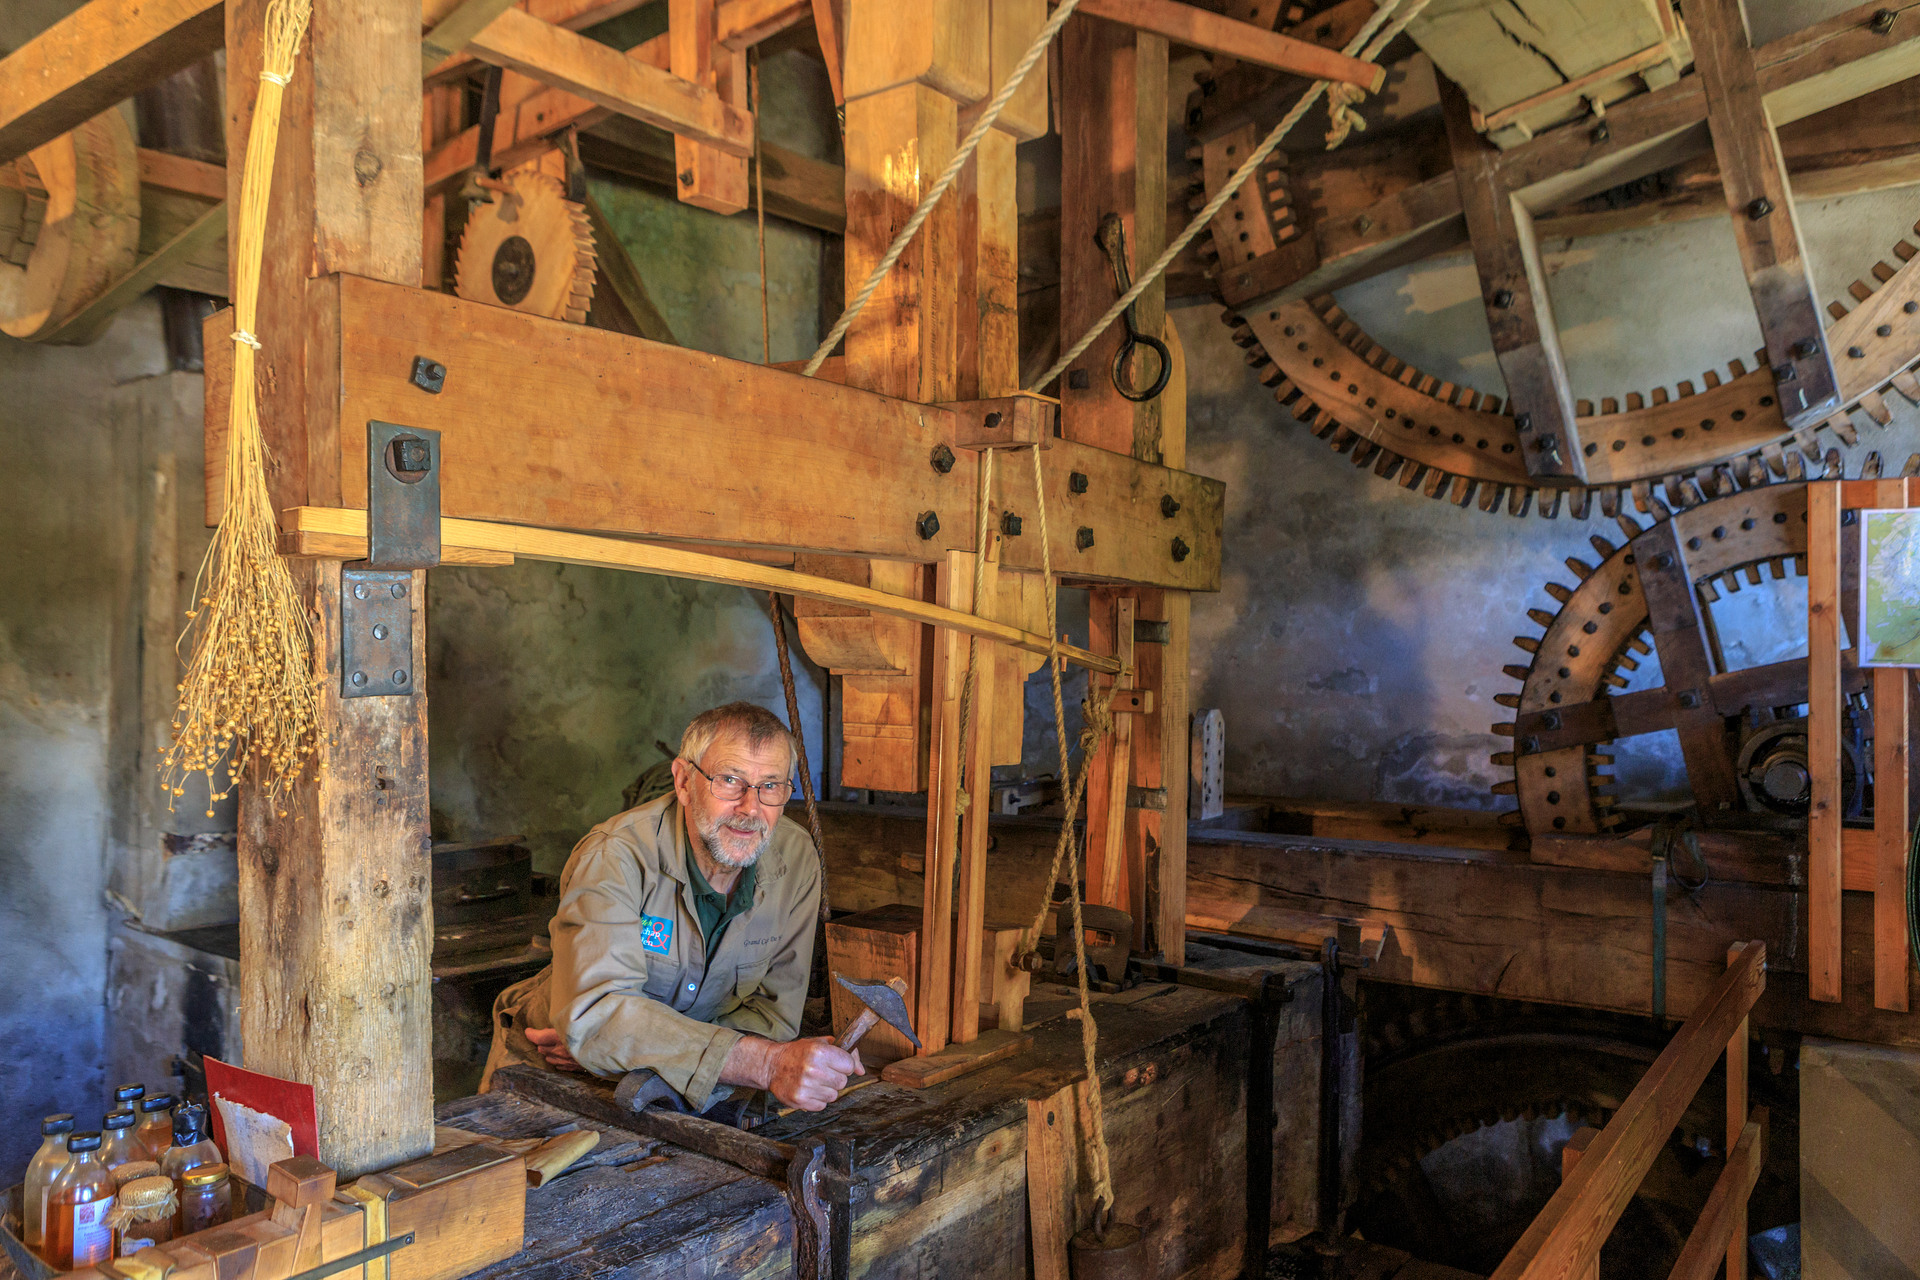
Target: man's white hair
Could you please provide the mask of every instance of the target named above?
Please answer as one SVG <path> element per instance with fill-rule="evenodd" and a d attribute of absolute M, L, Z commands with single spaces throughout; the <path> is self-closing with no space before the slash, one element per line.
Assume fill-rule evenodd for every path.
<path fill-rule="evenodd" d="M 772 712 L 751 702 L 738 701 L 705 711 L 686 727 L 680 746 L 680 757 L 698 765 L 716 741 L 735 736 L 744 736 L 750 749 L 759 749 L 776 740 L 785 744 L 789 755 L 788 774 L 792 773 L 798 762 L 798 748 L 791 732 Z"/>

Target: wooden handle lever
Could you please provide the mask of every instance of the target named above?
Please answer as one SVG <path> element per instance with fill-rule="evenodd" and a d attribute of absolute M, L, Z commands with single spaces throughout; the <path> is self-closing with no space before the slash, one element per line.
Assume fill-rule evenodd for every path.
<path fill-rule="evenodd" d="M 843 1051 L 850 1051 L 880 1018 L 871 1008 L 865 1008 L 859 1015 L 845 1030 L 836 1042 L 837 1047 Z"/>

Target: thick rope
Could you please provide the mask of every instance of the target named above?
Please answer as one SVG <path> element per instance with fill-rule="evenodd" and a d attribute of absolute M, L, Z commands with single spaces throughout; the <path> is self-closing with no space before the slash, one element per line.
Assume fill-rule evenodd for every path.
<path fill-rule="evenodd" d="M 1091 1012 L 1086 957 L 1078 844 L 1073 838 L 1073 823 L 1092 768 L 1096 746 L 1111 732 L 1111 690 L 1104 701 L 1090 693 L 1086 704 L 1087 724 L 1081 733 L 1082 764 L 1077 776 L 1072 773 L 1065 735 L 1057 605 L 1050 551 L 1050 535 L 1040 449 L 1030 449 L 1041 532 L 1043 584 L 1048 626 L 1051 687 L 1063 785 L 1072 780 L 1065 799 L 1061 832 L 1056 844 L 1051 870 L 1043 885 L 1041 902 L 1027 936 L 1036 941 L 1050 905 L 1052 887 L 1058 880 L 1064 858 L 1068 868 L 1084 1065 L 1088 1082 L 1087 1107 L 1091 1126 L 1086 1141 L 1098 1215 L 1114 1204 L 1110 1156 L 1104 1129 L 1104 1110 L 1096 1059 L 1097 1029 Z"/>
<path fill-rule="evenodd" d="M 1054 13 L 973 126 L 941 174 L 915 210 L 802 371 L 804 376 L 813 377 L 861 312 L 937 204 L 957 178 L 976 149 L 1081 0 L 1063 0 Z"/>
<path fill-rule="evenodd" d="M 818 918 L 823 924 L 829 917 L 828 881 L 824 837 L 817 805 L 791 667 L 782 609 L 777 593 L 768 592 L 769 610 L 775 636 L 778 659 L 789 720 L 789 729 L 793 736 L 802 792 L 805 799 L 812 836 L 820 862 L 820 895 Z"/>
<path fill-rule="evenodd" d="M 1328 89 L 1330 80 L 1317 80 L 1231 178 L 1166 248 L 1152 266 L 1044 373 L 1027 388 L 1036 391 L 1052 383 L 1100 337 L 1167 269 L 1192 240 L 1197 237 Z M 1396 9 L 1401 0 L 1387 0 L 1343 51 L 1349 56 L 1358 56 L 1372 62 L 1430 0 L 1417 0 L 1376 39 L 1371 39 Z"/>

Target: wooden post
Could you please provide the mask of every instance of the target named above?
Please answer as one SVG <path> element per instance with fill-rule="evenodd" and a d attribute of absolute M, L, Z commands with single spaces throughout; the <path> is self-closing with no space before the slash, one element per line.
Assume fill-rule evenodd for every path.
<path fill-rule="evenodd" d="M 1748 1119 L 1749 1019 L 1743 1018 L 1726 1045 L 1726 1156 L 1730 1165 Z M 1731 1208 L 1732 1226 L 1726 1249 L 1726 1277 L 1747 1277 L 1747 1198 L 1743 1194 Z M 1747 943 L 1737 941 L 1728 948 L 1729 966 L 1736 964 Z"/>
<path fill-rule="evenodd" d="M 1841 492 L 1839 482 L 1820 481 L 1808 483 L 1808 616 L 1809 655 L 1808 742 L 1811 785 L 1808 870 L 1808 992 L 1814 1000 L 1838 1002 L 1842 999 L 1842 944 L 1841 927 L 1842 871 L 1841 834 L 1844 799 L 1841 793 L 1840 723 L 1842 712 L 1840 625 Z"/>
<path fill-rule="evenodd" d="M 1132 865 L 1137 843 L 1129 839 L 1128 792 L 1132 774 L 1135 713 L 1115 712 L 1111 740 L 1096 759 L 1095 770 L 1088 783 L 1088 828 L 1086 878 L 1088 900 L 1129 910 L 1135 918 L 1136 943 L 1145 917 L 1140 905 L 1144 894 L 1143 869 Z M 1104 629 L 1110 650 L 1126 667 L 1133 664 L 1133 633 L 1138 601 L 1135 597 L 1104 589 L 1092 593 L 1092 612 L 1114 620 Z M 1121 690 L 1136 687 L 1130 675 L 1115 680 Z M 1090 689 L 1090 699 L 1103 694 Z"/>
<path fill-rule="evenodd" d="M 319 1158 L 345 1178 L 428 1153 L 433 1144 L 430 982 L 432 925 L 428 821 L 423 572 L 412 574 L 414 695 L 343 700 L 339 667 L 340 563 L 323 561 L 294 565 L 295 579 L 314 613 L 321 773 L 305 776 L 277 814 L 244 789 L 239 844 L 241 1007 L 246 1067 L 313 1084 L 318 1097 Z M 420 12 L 418 0 L 315 0 L 311 28 L 286 93 L 265 246 L 257 332 L 262 348 L 259 384 L 275 507 L 342 505 L 338 442 L 321 437 L 337 418 L 309 402 L 308 318 L 326 305 L 330 290 L 309 278 L 339 272 L 415 286 L 421 279 L 422 211 Z M 266 0 L 231 0 L 226 7 L 229 209 L 236 214 L 261 61 Z M 315 367 L 312 386 L 324 387 L 324 370 Z"/>
<path fill-rule="evenodd" d="M 730 49 L 716 44 L 715 0 L 669 0 L 669 68 L 674 75 L 715 90 L 735 108 L 744 111 L 747 105 L 746 49 Z M 681 201 L 725 215 L 742 211 L 749 206 L 748 160 L 686 138 L 675 136 L 676 188 Z M 755 129 L 760 104 L 754 103 Z"/>
<path fill-rule="evenodd" d="M 1909 702 L 1910 672 L 1901 668 L 1875 668 L 1872 672 L 1874 747 L 1874 825 L 1873 829 L 1874 1003 L 1877 1008 L 1902 1012 L 1909 1010 L 1909 943 L 1905 889 L 1910 833 L 1910 733 Z M 1906 507 L 1916 482 L 1908 478 L 1876 482 L 1876 505 L 1889 508 Z"/>
<path fill-rule="evenodd" d="M 969 712 L 967 781 L 970 801 L 961 823 L 956 919 L 952 941 L 953 986 L 949 1040 L 958 1044 L 971 1043 L 979 1034 L 989 830 L 997 664 L 1000 645 L 982 639 L 974 649 L 975 672 Z M 978 596 L 971 601 L 976 612 L 985 612 L 998 595 L 997 568 L 1000 532 L 990 531 L 988 544 L 979 552 L 987 558 Z M 964 683 L 964 661 L 969 646 L 963 641 L 959 648 L 963 666 L 960 677 Z M 983 488 L 977 500 L 988 500 Z"/>
<path fill-rule="evenodd" d="M 1072 1134 L 1080 1086 L 1068 1085 L 1046 1098 L 1028 1101 L 1026 1174 L 1035 1280 L 1069 1280 L 1068 1245 L 1075 1231 L 1076 1160 Z"/>
<path fill-rule="evenodd" d="M 960 830 L 957 802 L 960 758 L 960 702 L 966 662 L 966 636 L 944 628 L 935 633 L 934 647 L 926 853 L 924 864 L 923 920 L 915 1027 L 924 1055 L 943 1049 L 950 1040 L 952 984 L 955 958 L 954 917 L 954 870 Z M 972 554 L 949 551 L 938 568 L 937 601 L 945 607 L 966 611 L 972 610 Z"/>
<path fill-rule="evenodd" d="M 1563 1180 L 1573 1172 L 1600 1131 L 1589 1127 L 1582 1127 L 1571 1136 L 1562 1151 L 1562 1170 Z M 1595 1247 L 1591 1257 L 1576 1267 L 1569 1280 L 1599 1280 L 1599 1250 Z"/>

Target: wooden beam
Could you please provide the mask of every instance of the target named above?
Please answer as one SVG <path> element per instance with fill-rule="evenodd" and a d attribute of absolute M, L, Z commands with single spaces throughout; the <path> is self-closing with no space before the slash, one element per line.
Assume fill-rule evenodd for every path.
<path fill-rule="evenodd" d="M 1787 426 L 1798 429 L 1824 419 L 1840 404 L 1840 394 L 1809 267 L 1802 251 L 1797 214 L 1779 143 L 1761 96 L 1757 71 L 1740 0 L 1687 0 L 1687 14 L 1697 68 L 1706 97 L 1709 127 L 1735 235 Z"/>
<path fill-rule="evenodd" d="M 50 343 L 88 343 L 98 336 L 115 315 L 161 282 L 180 264 L 219 240 L 227 230 L 227 216 L 224 202 L 213 206 L 158 249 L 141 260 L 41 340 Z"/>
<path fill-rule="evenodd" d="M 91 0 L 0 61 L 0 164 L 14 160 L 221 47 L 223 32 L 223 0 Z"/>
<path fill-rule="evenodd" d="M 842 166 L 801 155 L 764 140 L 760 148 L 767 216 L 840 235 L 846 227 L 845 178 Z M 672 190 L 677 184 L 671 136 L 617 115 L 588 126 L 580 138 L 581 159 L 591 167 Z"/>
<path fill-rule="evenodd" d="M 1833 482 L 1808 483 L 1808 543 L 1807 566 L 1809 656 L 1808 745 L 1811 786 L 1808 875 L 1808 954 L 1810 995 L 1814 1000 L 1839 1001 L 1842 997 L 1842 956 L 1841 919 L 1842 869 L 1841 830 L 1845 804 L 1841 789 L 1841 756 L 1840 719 L 1843 713 L 1841 681 L 1841 504 L 1839 486 Z"/>
<path fill-rule="evenodd" d="M 665 318 L 654 305 L 641 275 L 597 203 L 589 192 L 584 200 L 598 255 L 598 266 L 612 291 L 635 325 L 642 338 L 671 345 L 678 345 Z"/>
<path fill-rule="evenodd" d="M 931 562 L 950 549 L 973 550 L 976 453 L 961 446 L 956 412 L 725 358 L 411 288 L 344 276 L 315 281 L 314 343 L 325 355 L 311 450 L 300 454 L 349 506 L 364 503 L 366 421 L 381 420 L 440 430 L 448 458 L 442 492 L 444 514 L 642 537 Z M 1072 517 L 1052 520 L 1054 565 L 1064 577 L 1196 590 L 1217 590 L 1224 487 L 1221 482 L 1058 440 L 1045 465 L 1049 504 Z M 1041 560 L 1030 470 L 1002 464 L 995 477 L 996 506 L 1024 517 L 1022 536 L 1006 538 L 1005 567 L 1034 572 Z M 217 469 L 223 447 L 227 329 L 208 345 L 209 456 Z M 408 381 L 412 360 L 423 353 L 448 367 L 444 389 L 430 397 Z M 943 474 L 929 460 L 940 443 L 955 452 L 955 466 Z M 497 377 L 510 374 L 517 391 L 510 406 L 500 403 Z M 208 515 L 217 520 L 220 485 L 213 484 Z M 1181 561 L 1169 549 L 1175 536 L 1191 549 Z M 1091 529 L 1094 545 L 1081 548 L 1078 529 Z M 1171 519 L 1161 509 L 1167 496 L 1180 505 Z"/>
<path fill-rule="evenodd" d="M 1715 704 L 1710 684 L 1714 673 L 1705 621 L 1687 564 L 1687 557 L 1670 521 L 1656 524 L 1643 543 L 1636 543 L 1636 571 L 1648 608 L 1652 633 L 1666 688 L 1673 693 L 1672 725 L 1677 730 L 1691 788 L 1699 811 L 1708 821 L 1737 807 L 1740 797 L 1734 761 L 1727 744 L 1726 719 Z"/>
<path fill-rule="evenodd" d="M 1727 1042 L 1724 1091 L 1727 1174 L 1739 1165 L 1740 1143 L 1746 1135 L 1748 1122 L 1750 1018 L 1743 1018 Z M 1722 1251 L 1728 1276 L 1747 1275 L 1747 1199 L 1758 1173 L 1759 1155 L 1756 1143 L 1749 1147 L 1745 1182 L 1729 1188 L 1726 1211 L 1727 1231 Z M 1728 965 L 1737 963 L 1742 943 L 1729 948 Z M 1707 1227 L 1712 1215 L 1704 1213 L 1694 1232 Z M 1713 1235 L 1708 1236 L 1709 1243 L 1720 1243 Z"/>
<path fill-rule="evenodd" d="M 962 750 L 961 706 L 966 648 L 960 632 L 950 629 L 932 636 L 932 676 L 927 721 L 928 782 L 921 941 L 915 1022 L 923 1056 L 940 1052 L 950 1042 L 958 1009 L 954 1006 L 956 968 L 960 960 L 956 944 L 956 865 L 962 826 L 958 803 Z M 950 551 L 936 569 L 935 597 L 945 609 L 966 615 L 973 609 L 972 555 Z"/>
<path fill-rule="evenodd" d="M 679 137 L 705 143 L 726 154 L 743 158 L 752 152 L 753 119 L 710 89 L 663 71 L 602 44 L 540 20 L 520 9 L 508 9 L 472 39 L 469 47 L 478 60 L 514 70 L 589 101 L 602 108 L 663 128 Z"/>
<path fill-rule="evenodd" d="M 1370 91 L 1378 91 L 1387 76 L 1385 67 L 1318 45 L 1175 0 L 1083 0 L 1076 13 L 1102 18 L 1167 38 L 1175 44 L 1312 79 L 1358 85 Z"/>
<path fill-rule="evenodd" d="M 1461 205 L 1472 248 L 1495 353 L 1504 378 L 1527 473 L 1543 482 L 1578 483 L 1586 479 L 1585 458 L 1570 385 L 1531 216 L 1502 181 L 1497 152 L 1472 129 L 1465 94 L 1449 81 L 1441 82 L 1441 99 Z"/>
<path fill-rule="evenodd" d="M 716 45 L 716 0 L 669 0 L 669 68 L 674 76 L 714 91 L 731 106 L 745 113 L 748 108 L 748 79 L 745 50 Z M 740 212 L 749 206 L 747 158 L 720 151 L 693 138 L 675 135 L 676 188 L 680 201 L 724 215 Z"/>
<path fill-rule="evenodd" d="M 989 640 L 1033 653 L 1048 653 L 1047 638 L 988 617 L 830 579 L 733 558 L 658 544 L 491 522 L 442 517 L 442 544 L 469 552 L 618 569 L 740 587 L 841 604 Z M 365 539 L 367 515 L 363 509 L 310 507 L 289 508 L 281 514 L 281 528 L 286 534 Z M 1112 675 L 1121 669 L 1114 658 L 1064 643 L 1059 646 L 1064 661 Z M 340 555 L 354 549 L 353 544 L 339 544 Z M 476 557 L 470 563 L 489 563 Z"/>
<path fill-rule="evenodd" d="M 423 74 L 431 76 L 438 65 L 464 50 L 473 37 L 512 4 L 515 0 L 461 0 L 454 9 L 435 24 L 421 42 Z"/>
<path fill-rule="evenodd" d="M 178 194 L 196 196 L 211 202 L 224 202 L 227 194 L 227 177 L 223 166 L 146 148 L 140 148 L 138 158 L 142 185 Z"/>
<path fill-rule="evenodd" d="M 314 623 L 317 765 L 275 806 L 242 789 L 239 844 L 241 1011 L 245 1025 L 244 1066 L 315 1086 L 319 1116 L 319 1157 L 345 1177 L 427 1154 L 433 1147 L 431 917 L 426 728 L 425 574 L 412 574 L 413 697 L 341 697 L 339 564 L 294 564 L 294 581 Z M 312 337 L 308 275 L 347 271 L 388 281 L 395 292 L 410 292 L 420 279 L 422 246 L 420 8 L 397 0 L 315 0 L 312 23 L 286 94 L 263 255 L 259 315 L 261 420 L 275 465 L 268 479 L 277 506 L 340 503 L 339 476 L 310 465 L 310 447 L 328 438 L 326 345 Z M 229 211 L 237 208 L 260 72 L 267 0 L 227 0 L 226 14 Z M 207 399 L 224 405 L 230 382 L 210 360 Z M 214 345 L 230 349 L 231 320 Z"/>
<path fill-rule="evenodd" d="M 1765 988 L 1765 946 L 1755 943 L 1745 948 L 1670 1042 L 1489 1279 L 1520 1280 L 1523 1276 L 1576 1275 L 1594 1258 L 1729 1039 Z"/>
<path fill-rule="evenodd" d="M 1087 791 L 1088 836 L 1085 856 L 1087 901 L 1127 910 L 1133 917 L 1135 941 L 1138 945 L 1145 926 L 1143 866 L 1135 866 L 1135 855 L 1144 852 L 1130 830 L 1128 797 L 1134 759 L 1133 742 L 1135 715 L 1117 711 L 1111 735 L 1096 757 Z M 1133 672 L 1134 627 L 1139 601 L 1133 595 L 1105 589 L 1090 595 L 1090 614 L 1097 613 L 1103 625 L 1092 626 L 1091 641 L 1109 649 L 1126 672 Z M 1121 690 L 1132 690 L 1134 682 L 1130 673 L 1112 682 Z M 1089 697 L 1105 697 L 1107 690 L 1090 690 Z"/>

